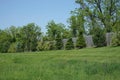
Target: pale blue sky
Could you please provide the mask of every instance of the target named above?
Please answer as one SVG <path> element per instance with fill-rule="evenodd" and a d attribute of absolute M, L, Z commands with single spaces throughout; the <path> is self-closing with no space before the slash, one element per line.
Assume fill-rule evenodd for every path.
<path fill-rule="evenodd" d="M 60 23 L 60 22 L 65 24 L 66 26 L 67 24 L 67 22 L 66 22 L 70 15 L 70 11 L 75 9 L 77 6 L 77 4 L 75 4 L 75 0 L 0 0 L 0 29 L 4 29 L 11 26 L 11 25 L 18 26 L 22 26 L 28 24 L 26 23 L 30 23 L 33 22 L 37 24 L 41 27 L 43 32 L 45 31 L 45 27 L 50 20 L 54 20 L 55 22 Z"/>

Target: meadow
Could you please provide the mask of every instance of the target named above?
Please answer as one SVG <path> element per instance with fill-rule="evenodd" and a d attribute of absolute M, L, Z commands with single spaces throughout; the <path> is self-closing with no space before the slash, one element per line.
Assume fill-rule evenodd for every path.
<path fill-rule="evenodd" d="M 101 48 L 88 48 L 77 50 L 71 50 L 45 51 L 41 52 L 17 53 L 0 53 L 0 80 L 120 80 L 120 47 L 103 47 Z"/>

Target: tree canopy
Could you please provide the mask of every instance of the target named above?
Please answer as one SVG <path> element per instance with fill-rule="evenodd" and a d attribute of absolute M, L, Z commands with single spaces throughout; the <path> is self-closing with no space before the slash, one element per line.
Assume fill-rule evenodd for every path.
<path fill-rule="evenodd" d="M 0 52 L 6 53 L 7 52 L 23 52 L 28 51 L 26 52 L 34 51 L 53 50 L 59 50 L 63 49 L 63 45 L 64 45 L 64 48 L 69 49 L 67 50 L 72 49 L 76 46 L 76 48 L 84 48 L 86 45 L 85 40 L 83 35 L 92 35 L 94 43 L 96 47 L 101 47 L 106 45 L 105 37 L 105 33 L 114 32 L 115 34 L 115 35 L 111 41 L 113 46 L 119 46 L 120 44 L 120 4 L 120 0 L 75 0 L 76 5 L 78 5 L 80 6 L 71 11 L 71 15 L 68 19 L 67 21 L 69 25 L 67 26 L 62 23 L 57 23 L 53 20 L 49 21 L 47 25 L 46 26 L 47 31 L 43 34 L 41 31 L 41 27 L 37 25 L 34 23 L 29 23 L 25 25 L 20 27 L 14 26 L 12 26 L 6 29 L 2 30 L 0 30 Z M 77 45 L 73 44 L 73 38 L 77 38 L 76 43 L 76 44 Z M 65 47 L 65 44 L 63 44 L 65 41 L 67 42 Z M 63 41 L 63 39 L 65 39 L 64 42 Z M 67 40 L 68 38 L 68 42 Z"/>

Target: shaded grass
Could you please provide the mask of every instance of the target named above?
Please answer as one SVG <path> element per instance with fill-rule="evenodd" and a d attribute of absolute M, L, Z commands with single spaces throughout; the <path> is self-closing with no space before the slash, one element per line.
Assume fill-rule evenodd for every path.
<path fill-rule="evenodd" d="M 59 51 L 49 51 L 41 52 L 27 53 L 9 54 L 0 54 L 0 80 L 120 80 L 119 76 L 120 72 L 120 47 L 113 47 L 115 48 L 108 47 L 105 47 L 101 48 L 91 48 L 78 50 L 74 50 L 64 51 L 65 50 Z"/>

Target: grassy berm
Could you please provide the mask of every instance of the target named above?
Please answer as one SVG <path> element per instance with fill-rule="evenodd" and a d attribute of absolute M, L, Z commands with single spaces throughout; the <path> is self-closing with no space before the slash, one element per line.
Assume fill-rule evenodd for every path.
<path fill-rule="evenodd" d="M 0 53 L 0 80 L 120 80 L 120 47 L 103 47 L 101 48 L 89 48 L 77 50 L 73 50 L 49 51 L 37 52 L 25 53 Z"/>

